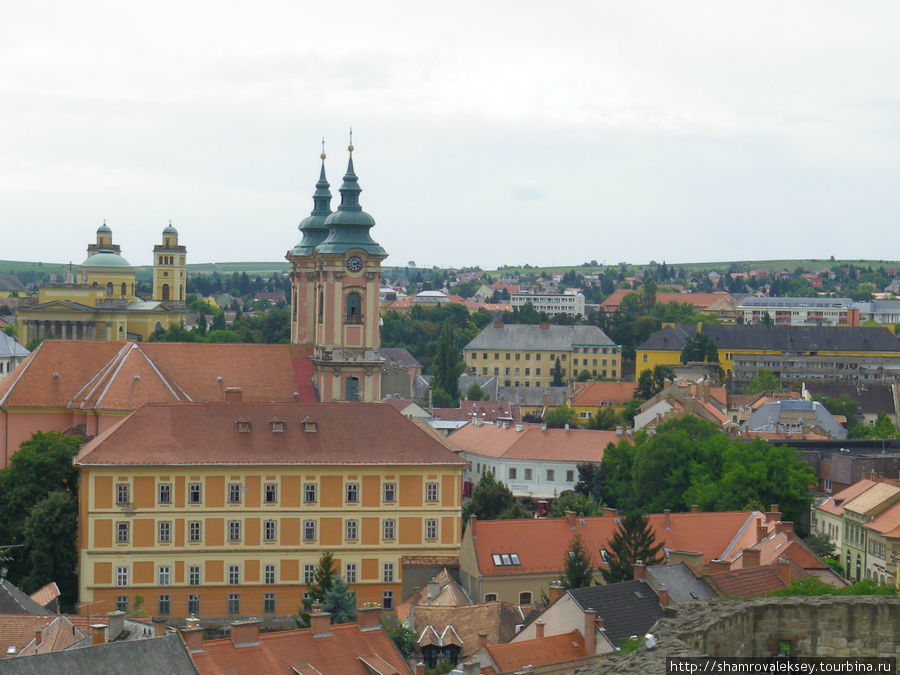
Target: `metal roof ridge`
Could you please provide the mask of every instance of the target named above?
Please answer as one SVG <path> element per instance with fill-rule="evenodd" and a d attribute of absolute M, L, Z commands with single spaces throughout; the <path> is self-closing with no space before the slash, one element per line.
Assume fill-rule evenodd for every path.
<path fill-rule="evenodd" d="M 176 400 L 181 401 L 180 397 L 178 395 L 152 359 L 143 349 L 139 347 L 138 343 L 136 343 L 134 348 L 138 349 L 150 366 L 159 377 L 176 399 Z M 193 402 L 192 400 L 177 383 L 175 385 L 184 393 L 186 398 L 190 401 Z"/>
<path fill-rule="evenodd" d="M 123 347 L 94 374 L 73 396 L 69 401 L 67 406 L 75 404 L 81 394 L 93 384 L 95 385 L 84 396 L 84 400 L 76 407 L 83 408 L 87 402 L 96 390 L 96 387 L 110 371 L 117 360 L 128 350 L 128 342 Z"/>
<path fill-rule="evenodd" d="M 721 559 L 725 560 L 730 553 L 732 548 L 736 545 L 744 533 L 749 527 L 750 525 L 756 518 L 758 511 L 752 511 L 747 518 L 744 523 L 735 536 L 729 543 L 722 555 Z"/>

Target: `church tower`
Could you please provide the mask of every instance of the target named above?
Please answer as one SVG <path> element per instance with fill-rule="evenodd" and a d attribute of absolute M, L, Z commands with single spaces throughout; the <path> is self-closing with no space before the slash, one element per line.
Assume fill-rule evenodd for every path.
<path fill-rule="evenodd" d="M 102 251 L 108 251 L 118 254 L 121 252 L 120 245 L 112 243 L 112 231 L 106 224 L 105 219 L 103 223 L 97 230 L 96 235 L 96 243 L 88 245 L 87 251 L 88 257 Z"/>
<path fill-rule="evenodd" d="M 162 244 L 154 246 L 153 283 L 153 300 L 170 303 L 181 303 L 185 302 L 186 272 L 186 247 L 178 244 L 178 231 L 172 226 L 171 221 L 162 233 Z"/>
<path fill-rule="evenodd" d="M 300 225 L 305 239 L 287 255 L 292 264 L 292 309 L 296 318 L 292 323 L 292 342 L 315 346 L 312 358 L 319 401 L 376 401 L 380 398 L 382 363 L 379 326 L 379 294 L 381 283 L 381 261 L 388 256 L 384 249 L 372 239 L 369 231 L 376 221 L 363 211 L 359 203 L 360 188 L 353 164 L 353 146 L 349 145 L 348 167 L 340 189 L 341 202 L 337 210 L 329 215 L 330 194 L 323 167 L 317 187 L 314 213 Z"/>

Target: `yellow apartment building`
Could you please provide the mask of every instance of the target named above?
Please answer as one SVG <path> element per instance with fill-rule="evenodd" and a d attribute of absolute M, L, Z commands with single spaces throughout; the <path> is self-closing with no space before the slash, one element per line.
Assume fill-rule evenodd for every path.
<path fill-rule="evenodd" d="M 595 378 L 615 380 L 621 378 L 621 349 L 598 327 L 589 325 L 561 326 L 547 324 L 531 325 L 505 325 L 499 322 L 487 326 L 464 348 L 464 360 L 469 374 L 497 376 L 503 386 L 549 387 L 553 378 L 552 371 L 558 358 L 564 381 L 574 380 L 581 371 L 586 370 Z"/>
<path fill-rule="evenodd" d="M 342 576 L 357 594 L 357 603 L 376 602 L 391 610 L 400 600 L 402 556 L 458 555 L 460 540 L 461 474 L 465 464 L 435 435 L 385 404 L 231 403 L 147 404 L 84 446 L 75 461 L 81 473 L 79 552 L 79 602 L 93 613 L 133 607 L 139 595 L 148 614 L 165 617 L 290 615 L 296 613 L 321 553 L 333 551 Z"/>

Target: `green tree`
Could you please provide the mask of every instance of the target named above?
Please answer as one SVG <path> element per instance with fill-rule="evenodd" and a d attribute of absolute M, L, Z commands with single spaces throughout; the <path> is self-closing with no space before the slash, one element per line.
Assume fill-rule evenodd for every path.
<path fill-rule="evenodd" d="M 551 386 L 564 386 L 563 373 L 562 371 L 560 359 L 556 357 L 555 363 L 551 371 L 552 380 L 551 382 Z"/>
<path fill-rule="evenodd" d="M 302 606 L 294 620 L 298 627 L 304 628 L 310 625 L 309 619 L 313 604 L 324 604 L 326 597 L 340 579 L 334 555 L 331 551 L 326 551 L 321 554 L 314 571 L 314 578 L 312 582 L 307 584 L 307 597 L 303 597 Z"/>
<path fill-rule="evenodd" d="M 473 383 L 468 389 L 466 393 L 466 399 L 472 401 L 480 401 L 486 399 L 486 394 L 478 384 Z"/>
<path fill-rule="evenodd" d="M 416 633 L 401 624 L 395 627 L 383 624 L 384 629 L 393 641 L 405 659 L 408 659 L 415 655 L 418 649 L 418 637 Z"/>
<path fill-rule="evenodd" d="M 811 533 L 804 541 L 816 555 L 822 558 L 828 558 L 835 559 L 837 551 L 830 537 L 824 533 Z"/>
<path fill-rule="evenodd" d="M 586 462 L 577 465 L 578 475 L 578 480 L 574 488 L 575 493 L 591 498 L 594 501 L 600 503 L 603 497 L 604 489 L 604 475 L 602 463 Z"/>
<path fill-rule="evenodd" d="M 585 382 L 591 379 L 591 373 L 586 369 L 582 369 L 578 374 L 576 378 L 576 382 Z"/>
<path fill-rule="evenodd" d="M 594 430 L 614 430 L 619 426 L 623 425 L 623 420 L 620 414 L 612 407 L 608 406 L 603 406 L 588 420 L 587 428 Z"/>
<path fill-rule="evenodd" d="M 871 579 L 865 579 L 846 587 L 839 587 L 828 584 L 814 575 L 800 579 L 793 579 L 786 588 L 778 589 L 769 593 L 768 597 L 808 596 L 831 595 L 851 596 L 862 595 L 883 595 L 892 596 L 898 594 L 898 588 L 894 585 L 885 584 L 881 585 Z"/>
<path fill-rule="evenodd" d="M 744 394 L 755 394 L 765 392 L 780 392 L 781 388 L 778 378 L 769 369 L 759 369 L 755 377 L 744 387 Z"/>
<path fill-rule="evenodd" d="M 496 480 L 492 472 L 486 470 L 473 490 L 472 498 L 463 507 L 463 520 L 465 524 L 473 514 L 479 520 L 496 520 L 528 518 L 532 517 L 521 505 L 506 485 Z"/>
<path fill-rule="evenodd" d="M 561 518 L 566 517 L 566 511 L 574 512 L 578 517 L 587 517 L 601 515 L 603 507 L 601 503 L 597 501 L 592 497 L 572 491 L 566 491 L 558 498 L 551 503 L 548 516 L 552 518 Z"/>
<path fill-rule="evenodd" d="M 77 600 L 78 588 L 76 573 L 78 558 L 76 546 L 76 534 L 78 523 L 78 504 L 71 494 L 61 489 L 50 493 L 31 509 L 22 527 L 22 540 L 28 572 L 21 580 L 22 589 L 28 593 L 34 592 L 51 581 L 56 581 L 61 593 L 60 603 L 63 608 L 72 608 Z"/>
<path fill-rule="evenodd" d="M 657 285 L 655 281 L 652 277 L 647 277 L 643 283 L 639 293 L 639 302 L 640 308 L 645 314 L 649 314 L 656 303 Z"/>
<path fill-rule="evenodd" d="M 329 591 L 325 592 L 322 603 L 324 606 L 324 611 L 331 614 L 331 624 L 337 624 L 350 623 L 356 621 L 357 616 L 356 607 L 356 592 L 350 591 L 346 583 L 341 577 L 337 577 Z"/>
<path fill-rule="evenodd" d="M 434 407 L 441 408 L 455 408 L 458 406 L 458 402 L 454 401 L 450 394 L 438 385 L 434 385 L 432 391 L 432 400 L 431 402 Z"/>
<path fill-rule="evenodd" d="M 687 341 L 681 355 L 681 363 L 686 364 L 690 362 L 700 362 L 719 363 L 719 358 L 718 351 L 714 341 L 707 335 L 702 333 L 698 333 Z"/>
<path fill-rule="evenodd" d="M 622 519 L 608 543 L 607 554 L 607 567 L 600 570 L 607 584 L 633 580 L 634 565 L 639 559 L 647 566 L 659 565 L 665 563 L 665 557 L 662 553 L 663 543 L 657 543 L 647 516 L 637 512 L 631 512 Z"/>
<path fill-rule="evenodd" d="M 451 319 L 447 318 L 443 324 L 438 342 L 434 368 L 435 372 L 435 385 L 447 393 L 453 400 L 453 407 L 457 406 L 460 395 L 458 383 L 458 378 L 466 367 L 460 358 L 454 338 L 454 327 Z"/>
<path fill-rule="evenodd" d="M 587 548 L 580 534 L 576 533 L 570 542 L 564 561 L 564 573 L 561 581 L 565 589 L 581 588 L 593 585 L 594 581 L 593 575 L 594 565 L 593 557 Z"/>
<path fill-rule="evenodd" d="M 635 398 L 628 402 L 622 412 L 622 419 L 629 425 L 633 425 L 635 415 L 638 414 L 640 408 L 645 401 L 639 398 Z"/>
<path fill-rule="evenodd" d="M 544 422 L 548 428 L 564 428 L 567 423 L 572 428 L 578 427 L 578 415 L 577 411 L 567 405 L 563 405 L 551 409 L 547 411 L 544 417 Z"/>

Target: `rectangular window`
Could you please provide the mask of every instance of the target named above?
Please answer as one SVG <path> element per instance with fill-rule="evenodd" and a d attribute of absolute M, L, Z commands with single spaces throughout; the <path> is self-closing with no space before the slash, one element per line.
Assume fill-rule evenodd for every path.
<path fill-rule="evenodd" d="M 394 595 L 394 591 L 383 591 L 382 609 L 393 609 Z"/>
<path fill-rule="evenodd" d="M 345 580 L 347 584 L 357 583 L 357 563 L 345 563 Z"/>
<path fill-rule="evenodd" d="M 355 520 L 347 520 L 345 524 L 345 539 L 351 542 L 357 540 L 358 530 L 358 521 L 354 519 Z"/>
<path fill-rule="evenodd" d="M 425 524 L 425 538 L 432 540 L 437 539 L 438 535 L 438 523 L 437 519 L 426 519 Z"/>
<path fill-rule="evenodd" d="M 188 614 L 193 615 L 200 615 L 200 596 L 197 594 L 189 594 L 187 601 L 187 608 Z"/>
<path fill-rule="evenodd" d="M 359 489 L 357 483 L 347 483 L 346 486 L 346 503 L 358 503 L 359 497 Z"/>
<path fill-rule="evenodd" d="M 171 611 L 171 599 L 169 594 L 162 594 L 158 596 L 158 615 L 169 615 Z"/>
<path fill-rule="evenodd" d="M 439 498 L 439 487 L 437 482 L 427 482 L 425 492 L 426 502 L 437 502 Z"/>
<path fill-rule="evenodd" d="M 228 565 L 228 585 L 238 585 L 240 582 L 240 565 Z"/>
<path fill-rule="evenodd" d="M 190 483 L 188 487 L 188 503 L 193 504 L 200 504 L 201 502 L 202 494 L 201 483 Z"/>
<path fill-rule="evenodd" d="M 271 585 L 276 583 L 276 564 L 266 564 L 264 567 L 264 584 Z"/>
<path fill-rule="evenodd" d="M 127 587 L 129 584 L 129 568 L 126 566 L 118 566 L 116 569 L 116 586 L 123 587 Z"/>
<path fill-rule="evenodd" d="M 517 477 L 517 469 L 513 467 L 509 467 L 508 470 L 508 478 L 514 481 Z"/>
<path fill-rule="evenodd" d="M 383 522 L 383 540 L 394 540 L 395 536 L 395 519 L 385 519 Z"/>
<path fill-rule="evenodd" d="M 273 504 L 277 503 L 277 485 L 273 483 L 267 483 L 264 487 L 264 500 L 266 504 Z"/>
<path fill-rule="evenodd" d="M 316 521 L 312 520 L 304 520 L 304 541 L 309 542 L 315 541 L 316 537 Z"/>
<path fill-rule="evenodd" d="M 524 471 L 524 479 L 527 480 L 532 480 L 532 469 L 530 468 L 525 468 Z"/>
<path fill-rule="evenodd" d="M 163 565 L 158 567 L 158 586 L 167 586 L 171 584 L 171 567 L 167 565 Z"/>
<path fill-rule="evenodd" d="M 163 504 L 172 504 L 171 491 L 172 487 L 170 483 L 160 483 L 158 486 L 158 503 L 162 505 Z"/>
<path fill-rule="evenodd" d="M 241 542 L 241 521 L 232 520 L 228 522 L 228 542 Z"/>
<path fill-rule="evenodd" d="M 395 502 L 396 496 L 396 484 L 393 482 L 385 482 L 383 485 L 383 501 L 387 503 L 391 503 Z"/>
<path fill-rule="evenodd" d="M 116 486 L 116 500 L 117 504 L 126 504 L 130 502 L 130 485 L 126 483 L 118 483 Z"/>
<path fill-rule="evenodd" d="M 229 614 L 240 614 L 240 593 L 229 593 L 227 601 L 227 610 Z"/>
<path fill-rule="evenodd" d="M 392 583 L 394 580 L 394 563 L 384 562 L 382 568 L 383 573 L 382 575 L 384 583 Z"/>
<path fill-rule="evenodd" d="M 547 469 L 546 474 L 546 480 L 549 481 L 555 481 L 555 470 L 553 469 Z"/>
<path fill-rule="evenodd" d="M 127 595 L 121 595 L 116 597 L 116 611 L 127 612 L 129 608 L 129 599 Z"/>
<path fill-rule="evenodd" d="M 158 521 L 158 541 L 164 543 L 171 541 L 171 521 Z"/>
<path fill-rule="evenodd" d="M 304 486 L 304 501 L 308 504 L 317 502 L 317 485 L 314 483 L 306 483 Z"/>
<path fill-rule="evenodd" d="M 499 353 L 494 353 L 494 360 L 499 360 L 500 356 Z"/>
<path fill-rule="evenodd" d="M 574 470 L 567 470 L 566 473 L 566 481 L 569 482 L 574 482 Z"/>
<path fill-rule="evenodd" d="M 230 483 L 228 493 L 228 500 L 230 504 L 240 504 L 241 502 L 242 485 L 238 483 Z"/>
<path fill-rule="evenodd" d="M 274 614 L 276 610 L 276 596 L 274 592 L 264 593 L 263 613 L 267 613 Z"/>
<path fill-rule="evenodd" d="M 540 361 L 541 359 L 541 354 L 539 353 L 535 355 L 535 359 L 536 361 Z"/>
<path fill-rule="evenodd" d="M 264 541 L 269 542 L 275 542 L 277 539 L 277 521 L 273 520 L 265 520 L 264 523 Z"/>
<path fill-rule="evenodd" d="M 201 521 L 189 521 L 188 526 L 189 542 L 193 542 L 195 543 L 201 541 Z"/>
<path fill-rule="evenodd" d="M 189 565 L 188 568 L 188 584 L 191 586 L 199 586 L 201 581 L 201 569 L 199 565 Z"/>
<path fill-rule="evenodd" d="M 315 583 L 315 565 L 307 563 L 304 566 L 304 583 L 309 585 Z"/>
<path fill-rule="evenodd" d="M 116 527 L 116 539 L 117 543 L 127 543 L 129 540 L 129 522 L 117 522 Z"/>

